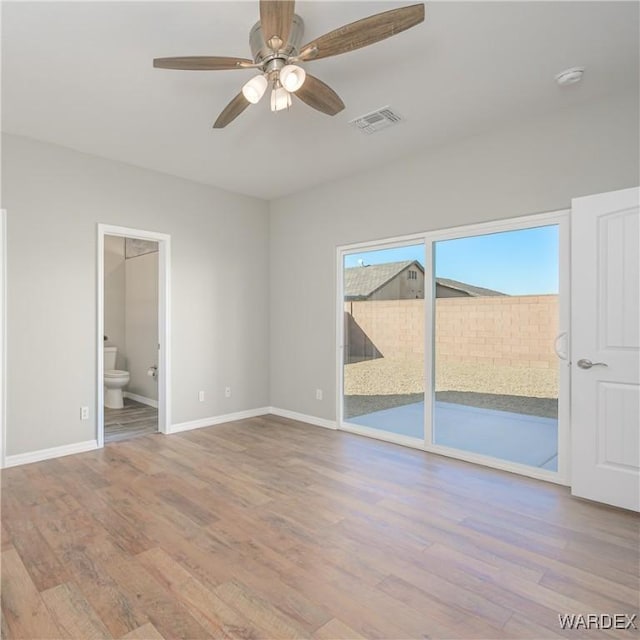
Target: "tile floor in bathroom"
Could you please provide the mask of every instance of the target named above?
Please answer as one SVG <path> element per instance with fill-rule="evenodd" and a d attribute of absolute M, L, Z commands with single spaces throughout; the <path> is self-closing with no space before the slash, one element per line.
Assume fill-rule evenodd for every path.
<path fill-rule="evenodd" d="M 158 410 L 154 408 L 125 397 L 123 409 L 104 408 L 104 439 L 105 443 L 128 439 L 157 432 L 158 428 Z"/>

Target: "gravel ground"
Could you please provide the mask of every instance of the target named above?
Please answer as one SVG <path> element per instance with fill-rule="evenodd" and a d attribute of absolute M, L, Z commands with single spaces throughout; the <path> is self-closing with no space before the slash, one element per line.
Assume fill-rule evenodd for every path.
<path fill-rule="evenodd" d="M 547 417 L 557 417 L 558 374 L 557 369 L 535 369 L 489 365 L 474 363 L 460 363 L 440 362 L 436 370 L 436 400 Z M 382 358 L 345 365 L 344 374 L 345 400 L 345 418 L 405 404 L 421 401 L 423 392 L 423 366 L 421 357 L 413 358 Z"/>

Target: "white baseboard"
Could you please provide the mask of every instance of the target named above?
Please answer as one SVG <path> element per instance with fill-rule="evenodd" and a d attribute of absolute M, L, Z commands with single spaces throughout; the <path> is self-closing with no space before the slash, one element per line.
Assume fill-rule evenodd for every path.
<path fill-rule="evenodd" d="M 271 414 L 317 426 L 334 430 L 337 428 L 335 421 L 328 420 L 292 411 L 271 407 L 263 407 L 254 409 L 200 419 L 171 425 L 167 433 L 172 434 L 205 427 Z M 19 454 L 6 456 L 4 463 L 5 468 L 17 466 L 98 449 L 97 439 Z M 132 399 L 141 401 L 135 395 Z"/>
<path fill-rule="evenodd" d="M 40 450 L 19 454 L 9 456 L 5 456 L 4 467 L 7 468 L 37 462 L 45 460 L 94 450 L 98 448 L 97 439 Z"/>
<path fill-rule="evenodd" d="M 279 416 L 321 427 L 334 430 L 338 429 L 335 421 L 324 419 L 317 417 L 275 407 L 269 407 L 269 413 Z"/>
<path fill-rule="evenodd" d="M 271 414 L 306 423 L 312 425 L 334 430 L 338 429 L 337 428 L 335 421 L 328 420 L 309 415 L 274 407 L 264 407 L 260 408 L 212 417 L 204 418 L 172 425 L 167 433 L 171 434 L 225 423 L 239 420 Z"/>
<path fill-rule="evenodd" d="M 201 428 L 212 426 L 229 422 L 251 418 L 261 416 L 270 413 L 270 407 L 262 407 L 233 413 L 210 417 L 174 424 L 168 429 L 167 434 L 171 434 Z"/>
<path fill-rule="evenodd" d="M 126 391 L 123 391 L 123 398 L 128 398 L 151 407 L 158 408 L 158 401 Z"/>

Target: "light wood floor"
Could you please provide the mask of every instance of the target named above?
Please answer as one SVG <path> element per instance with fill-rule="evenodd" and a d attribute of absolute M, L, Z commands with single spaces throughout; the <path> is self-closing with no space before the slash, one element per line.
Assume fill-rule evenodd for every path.
<path fill-rule="evenodd" d="M 158 409 L 124 397 L 123 409 L 112 409 L 104 406 L 104 439 L 105 443 L 117 441 L 154 433 L 158 431 Z"/>
<path fill-rule="evenodd" d="M 560 631 L 557 613 L 636 613 L 638 609 L 638 518 L 633 514 L 570 498 L 568 489 L 380 442 L 269 416 L 168 436 L 148 436 L 109 444 L 102 450 L 4 470 L 2 474 L 2 637 L 7 638 L 317 638 L 469 638 L 638 637 L 630 632 Z"/>

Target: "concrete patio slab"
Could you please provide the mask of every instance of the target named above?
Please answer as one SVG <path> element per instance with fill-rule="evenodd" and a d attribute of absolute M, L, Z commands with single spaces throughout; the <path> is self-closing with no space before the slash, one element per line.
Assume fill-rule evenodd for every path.
<path fill-rule="evenodd" d="M 441 445 L 527 465 L 557 471 L 557 420 L 553 419 L 437 401 L 435 402 L 434 443 Z M 424 439 L 424 402 L 418 402 L 350 418 L 348 422 L 412 437 Z"/>

